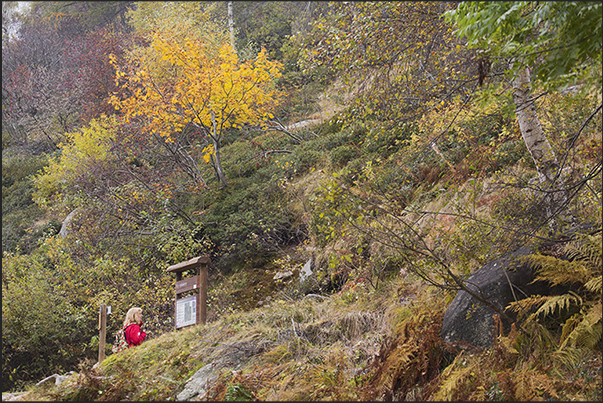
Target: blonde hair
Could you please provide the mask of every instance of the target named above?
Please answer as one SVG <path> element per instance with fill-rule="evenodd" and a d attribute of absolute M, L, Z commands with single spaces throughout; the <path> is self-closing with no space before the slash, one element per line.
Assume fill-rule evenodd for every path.
<path fill-rule="evenodd" d="M 128 326 L 132 324 L 139 324 L 139 326 L 142 322 L 142 308 L 137 307 L 134 307 L 130 308 L 125 317 L 123 324 L 124 327 Z"/>

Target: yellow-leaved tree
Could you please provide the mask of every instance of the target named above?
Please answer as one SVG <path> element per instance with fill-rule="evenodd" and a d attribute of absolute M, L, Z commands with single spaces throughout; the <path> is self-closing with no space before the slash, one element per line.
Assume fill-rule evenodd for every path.
<path fill-rule="evenodd" d="M 102 115 L 97 119 L 92 119 L 88 125 L 70 133 L 65 134 L 66 142 L 58 144 L 61 151 L 60 155 L 51 158 L 48 165 L 41 170 L 35 177 L 36 188 L 33 197 L 37 204 L 51 210 L 62 207 L 73 209 L 79 206 L 81 202 L 75 192 L 70 194 L 66 189 L 73 189 L 75 181 L 80 178 L 92 175 L 96 166 L 107 164 L 112 158 L 110 150 L 116 135 L 114 128 L 117 123 L 115 118 Z"/>
<path fill-rule="evenodd" d="M 216 44 L 215 37 L 208 41 L 194 29 L 188 30 L 179 27 L 163 27 L 154 30 L 149 34 L 150 46 L 138 48 L 131 52 L 120 62 L 112 58 L 116 71 L 116 80 L 130 95 L 124 98 L 112 97 L 111 102 L 127 122 L 135 120 L 141 123 L 141 130 L 151 136 L 162 139 L 167 143 L 173 142 L 175 133 L 191 129 L 206 139 L 205 158 L 213 162 L 217 177 L 223 187 L 228 186 L 220 160 L 221 139 L 227 130 L 248 125 L 264 127 L 267 120 L 273 118 L 271 113 L 277 105 L 279 93 L 273 81 L 281 75 L 282 63 L 268 60 L 265 50 L 260 51 L 254 60 L 240 61 L 228 40 Z"/>

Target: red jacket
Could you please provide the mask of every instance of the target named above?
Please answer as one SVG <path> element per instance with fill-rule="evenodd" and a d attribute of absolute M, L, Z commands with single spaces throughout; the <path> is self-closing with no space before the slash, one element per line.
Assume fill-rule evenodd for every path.
<path fill-rule="evenodd" d="M 146 332 L 142 331 L 140 325 L 136 324 L 130 324 L 125 330 L 125 334 L 127 342 L 129 347 L 140 345 L 145 339 L 147 335 Z"/>

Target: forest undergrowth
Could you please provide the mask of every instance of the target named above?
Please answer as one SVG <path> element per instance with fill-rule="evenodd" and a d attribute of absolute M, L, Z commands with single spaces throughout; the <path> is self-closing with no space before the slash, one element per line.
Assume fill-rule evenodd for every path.
<path fill-rule="evenodd" d="M 28 387 L 27 400 L 174 400 L 197 370 L 224 357 L 233 357 L 240 365 L 223 366 L 204 399 L 213 400 L 596 400 L 601 394 L 600 310 L 601 280 L 600 273 L 600 233 L 590 240 L 590 249 L 574 249 L 576 279 L 549 269 L 541 274 L 549 282 L 583 286 L 538 310 L 523 327 L 525 332 L 498 333 L 491 349 L 480 353 L 452 355 L 443 347 L 439 335 L 443 313 L 455 294 L 427 284 L 412 270 L 412 264 L 393 256 L 387 245 L 353 232 L 332 239 L 313 244 L 307 241 L 283 250 L 267 263 L 266 259 L 248 263 L 259 267 L 210 278 L 209 323 L 173 331 L 167 330 L 125 353 L 109 356 L 99 368 L 91 358 L 80 363 L 78 370 L 59 386 L 49 384 Z M 441 211 L 443 219 L 424 216 L 418 228 L 424 228 L 434 242 L 445 242 L 459 273 L 469 273 L 495 256 L 495 242 L 487 243 L 485 239 L 501 239 L 504 234 L 475 225 L 474 221 L 446 219 L 445 213 L 458 206 L 501 220 L 516 212 L 512 201 L 498 197 L 502 171 L 473 177 L 471 168 L 463 173 L 459 167 L 406 201 L 420 211 Z M 327 209 L 310 210 L 311 200 L 330 180 L 324 171 L 337 167 L 337 138 L 345 138 L 345 131 L 328 133 L 329 125 L 323 125 L 331 150 L 322 148 L 313 164 L 297 173 L 281 158 L 275 165 L 292 176 L 281 179 L 293 211 L 312 225 L 320 225 Z M 314 260 L 315 276 L 300 283 L 299 272 L 309 256 Z M 530 176 L 530 170 L 516 162 L 507 169 L 513 177 Z M 559 253 L 548 251 L 546 267 L 555 267 L 557 261 L 566 273 L 572 272 L 563 261 L 555 260 Z M 294 275 L 286 280 L 274 281 L 275 273 L 290 270 Z M 348 175 L 356 160 L 352 159 L 339 170 L 342 177 Z M 470 176 L 463 186 L 449 186 L 453 177 L 456 182 L 464 175 Z M 581 318 L 587 330 L 570 338 L 572 330 L 578 331 Z M 387 175 L 386 163 L 369 175 Z M 530 307 L 544 301 L 525 300 Z M 370 258 L 358 248 L 370 251 Z M 582 278 L 591 278 L 587 287 Z"/>
<path fill-rule="evenodd" d="M 214 377 L 200 393 L 183 399 L 263 401 L 349 401 L 444 400 L 465 401 L 602 400 L 601 225 L 602 220 L 601 59 L 600 26 L 600 2 L 445 3 L 439 2 L 33 2 L 31 15 L 19 14 L 16 2 L 3 2 L 3 22 L 15 24 L 20 36 L 3 35 L 3 159 L 2 360 L 3 400 L 112 401 L 176 400 L 199 370 Z M 490 349 L 453 351 L 440 339 L 444 312 L 472 274 L 485 265 L 528 244 L 536 250 L 523 262 L 556 291 L 549 295 L 520 295 L 504 310 L 518 317 L 508 332 L 497 315 Z M 174 276 L 165 269 L 198 256 L 209 256 L 207 322 L 174 330 Z M 109 344 L 131 306 L 142 307 L 148 339 L 141 345 L 113 355 Z M 99 337 L 98 320 L 100 304 L 113 306 L 107 321 L 106 358 L 98 364 Z M 229 31 L 227 18 L 235 18 L 237 31 Z"/>

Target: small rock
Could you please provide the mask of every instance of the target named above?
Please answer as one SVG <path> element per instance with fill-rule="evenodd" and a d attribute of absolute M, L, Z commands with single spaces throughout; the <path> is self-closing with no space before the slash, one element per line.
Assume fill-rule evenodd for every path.
<path fill-rule="evenodd" d="M 274 277 L 272 278 L 276 281 L 277 280 L 281 280 L 293 276 L 293 272 L 288 270 L 289 271 L 280 272 L 276 273 Z"/>
<path fill-rule="evenodd" d="M 300 272 L 300 282 L 304 282 L 307 278 L 311 276 L 313 272 L 312 272 L 311 268 L 312 262 L 312 258 L 310 258 L 305 264 Z"/>

